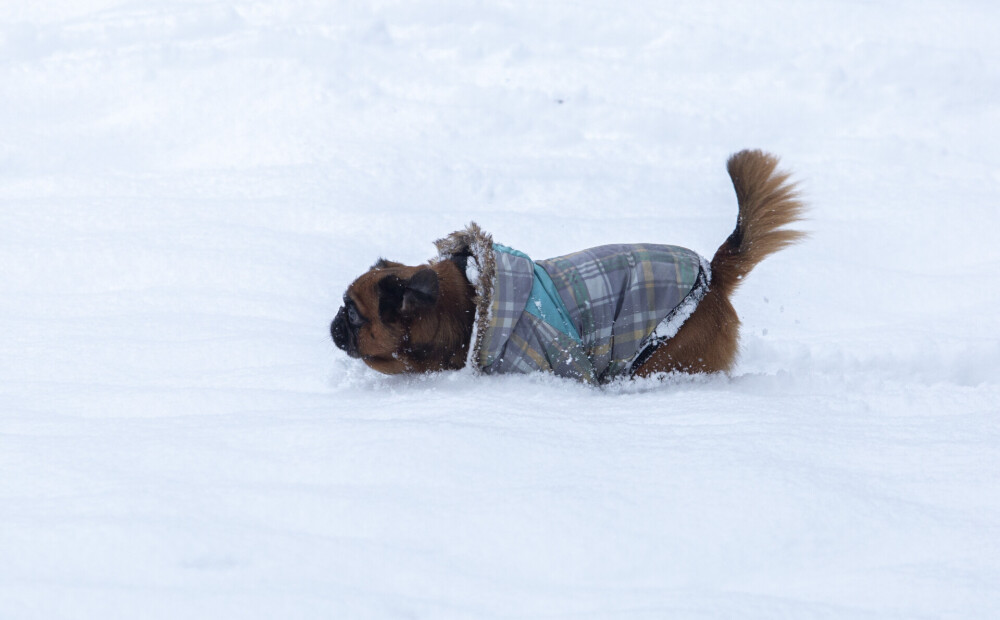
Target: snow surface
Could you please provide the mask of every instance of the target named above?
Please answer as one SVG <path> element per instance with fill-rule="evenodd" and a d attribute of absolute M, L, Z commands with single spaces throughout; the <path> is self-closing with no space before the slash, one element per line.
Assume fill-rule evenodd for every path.
<path fill-rule="evenodd" d="M 1000 603 L 1000 139 L 1000 3 L 984 1 L 556 1 L 456 2 L 5 0 L 0 8 L 0 607 L 1 618 L 994 618 Z M 723 167 L 727 154 L 747 146 L 773 150 L 796 175 L 811 206 L 808 242 L 770 259 L 753 273 L 734 301 L 744 320 L 742 361 L 732 375 L 639 381 L 597 390 L 544 376 L 478 378 L 466 372 L 407 378 L 380 377 L 334 349 L 327 330 L 346 285 L 379 256 L 415 263 L 434 255 L 433 240 L 475 219 L 500 241 L 540 258 L 609 242 L 674 242 L 710 255 L 735 223 L 735 200 Z"/>

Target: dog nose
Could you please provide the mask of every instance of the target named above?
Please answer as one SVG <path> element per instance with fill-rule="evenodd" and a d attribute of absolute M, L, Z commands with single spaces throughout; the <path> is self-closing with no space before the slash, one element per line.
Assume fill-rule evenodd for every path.
<path fill-rule="evenodd" d="M 331 332 L 332 338 L 336 346 L 341 349 L 346 351 L 348 338 L 347 333 L 347 328 L 345 318 L 345 308 L 341 307 L 334 319 L 331 325 Z"/>

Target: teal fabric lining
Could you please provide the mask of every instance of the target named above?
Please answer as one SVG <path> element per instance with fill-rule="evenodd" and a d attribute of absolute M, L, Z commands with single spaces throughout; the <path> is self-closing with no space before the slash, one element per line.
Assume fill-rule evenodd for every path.
<path fill-rule="evenodd" d="M 569 318 L 568 312 L 551 278 L 545 270 L 536 264 L 524 253 L 501 244 L 493 243 L 494 251 L 506 253 L 529 260 L 532 264 L 534 275 L 531 292 L 527 302 L 526 311 L 561 332 L 573 338 L 577 343 L 583 344 L 578 331 Z"/>

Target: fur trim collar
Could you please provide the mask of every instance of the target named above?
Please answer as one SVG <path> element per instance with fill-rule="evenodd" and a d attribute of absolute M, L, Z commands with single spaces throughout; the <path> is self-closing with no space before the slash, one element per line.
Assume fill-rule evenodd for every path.
<path fill-rule="evenodd" d="M 438 252 L 438 260 L 450 260 L 457 257 L 466 257 L 466 274 L 476 293 L 475 302 L 476 309 L 475 334 L 469 357 L 476 369 L 482 369 L 481 352 L 484 336 L 490 323 L 490 311 L 492 303 L 494 282 L 496 270 L 492 236 L 484 231 L 473 221 L 463 230 L 457 231 L 435 242 Z"/>

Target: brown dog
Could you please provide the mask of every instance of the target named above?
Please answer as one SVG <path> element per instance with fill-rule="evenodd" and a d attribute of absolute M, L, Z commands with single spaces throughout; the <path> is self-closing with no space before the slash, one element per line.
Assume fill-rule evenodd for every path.
<path fill-rule="evenodd" d="M 782 228 L 800 219 L 803 207 L 786 173 L 776 172 L 777 157 L 758 151 L 743 151 L 732 156 L 727 165 L 737 196 L 739 212 L 735 230 L 720 246 L 710 264 L 686 248 L 653 245 L 605 246 L 543 261 L 533 261 L 521 253 L 496 243 L 475 224 L 438 241 L 439 256 L 423 265 L 407 266 L 382 259 L 350 285 L 330 330 L 337 346 L 380 372 L 389 374 L 459 369 L 470 363 L 483 373 L 545 370 L 595 383 L 621 376 L 647 376 L 664 372 L 728 372 L 736 359 L 740 321 L 728 298 L 758 262 L 804 237 L 802 232 Z"/>

